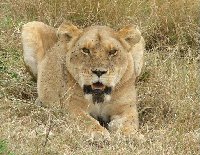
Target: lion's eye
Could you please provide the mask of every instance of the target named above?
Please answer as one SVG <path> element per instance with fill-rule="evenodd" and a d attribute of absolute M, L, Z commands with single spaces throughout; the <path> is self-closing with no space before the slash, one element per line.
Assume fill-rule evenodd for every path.
<path fill-rule="evenodd" d="M 114 49 L 109 51 L 109 56 L 113 56 L 117 55 L 118 50 Z"/>
<path fill-rule="evenodd" d="M 85 54 L 89 55 L 90 54 L 90 50 L 86 48 L 82 48 L 82 52 Z"/>

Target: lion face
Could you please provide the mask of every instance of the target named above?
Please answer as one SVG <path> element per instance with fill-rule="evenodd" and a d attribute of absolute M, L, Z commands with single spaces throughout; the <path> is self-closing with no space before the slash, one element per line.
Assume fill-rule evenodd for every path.
<path fill-rule="evenodd" d="M 135 42 L 129 38 L 125 38 L 120 32 L 116 32 L 112 29 L 108 27 L 102 26 L 95 26 L 87 28 L 83 31 L 79 29 L 72 25 L 71 26 L 71 32 L 65 31 L 65 40 L 69 40 L 67 44 L 66 55 L 67 68 L 69 72 L 74 78 L 82 88 L 85 95 L 85 98 L 94 103 L 100 103 L 107 102 L 111 99 L 111 95 L 113 90 L 123 77 L 127 69 L 128 64 L 131 54 L 129 53 L 130 45 L 128 41 Z M 69 26 L 68 29 L 65 26 L 65 30 L 69 30 Z"/>

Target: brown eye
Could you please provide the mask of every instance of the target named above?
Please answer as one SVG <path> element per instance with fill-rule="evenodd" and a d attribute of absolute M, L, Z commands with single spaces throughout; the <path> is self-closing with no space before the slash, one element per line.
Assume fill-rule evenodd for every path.
<path fill-rule="evenodd" d="M 82 53 L 89 55 L 90 54 L 90 50 L 86 48 L 82 48 Z"/>
<path fill-rule="evenodd" d="M 117 51 L 119 50 L 114 49 L 109 51 L 109 56 L 113 56 L 117 55 Z"/>

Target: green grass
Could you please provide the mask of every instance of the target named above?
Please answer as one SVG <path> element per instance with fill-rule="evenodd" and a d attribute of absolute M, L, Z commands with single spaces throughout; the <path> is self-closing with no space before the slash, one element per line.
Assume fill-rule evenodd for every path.
<path fill-rule="evenodd" d="M 6 142 L 2 140 L 0 142 L 0 154 L 1 154 L 6 151 L 7 147 Z"/>
<path fill-rule="evenodd" d="M 14 155 L 14 153 L 10 152 L 8 149 L 7 143 L 6 140 L 0 140 L 0 154 L 10 155 Z"/>
<path fill-rule="evenodd" d="M 127 154 L 145 155 L 176 154 L 180 155 L 185 154 L 190 155 L 199 154 L 200 150 L 199 145 L 200 130 L 199 125 L 200 119 L 199 110 L 200 112 L 199 63 L 196 58 L 199 54 L 199 15 L 199 0 L 190 1 L 182 0 L 151 0 L 147 1 L 137 0 L 133 1 L 129 0 L 113 0 L 109 1 L 105 0 L 98 1 L 90 0 L 70 0 L 66 1 L 56 0 L 36 0 L 32 1 L 28 0 L 11 0 L 9 1 L 0 1 L 0 8 L 1 12 L 0 21 L 0 125 L 0 154 L 14 154 L 49 154 Z M 125 139 L 117 135 L 112 135 L 112 140 L 110 144 L 102 144 L 92 145 L 86 141 L 83 132 L 77 131 L 76 120 L 71 121 L 69 115 L 58 110 L 41 108 L 33 104 L 36 98 L 36 85 L 26 71 L 23 62 L 21 40 L 21 27 L 23 24 L 33 20 L 41 21 L 52 26 L 57 27 L 61 24 L 64 19 L 73 21 L 76 24 L 81 27 L 98 24 L 111 26 L 117 29 L 130 23 L 138 24 L 146 41 L 145 65 L 141 76 L 137 84 L 139 104 L 138 102 L 140 125 L 140 130 L 146 138 L 146 142 L 135 141 L 133 138 Z M 51 128 L 51 133 L 46 132 Z"/>

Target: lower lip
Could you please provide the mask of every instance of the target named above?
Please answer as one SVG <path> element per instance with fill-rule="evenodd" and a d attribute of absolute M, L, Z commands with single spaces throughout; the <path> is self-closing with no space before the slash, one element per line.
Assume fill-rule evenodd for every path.
<path fill-rule="evenodd" d="M 85 94 L 95 94 L 93 93 L 97 94 L 100 93 L 111 94 L 112 90 L 112 89 L 113 88 L 104 86 L 104 88 L 100 88 L 92 87 L 92 85 L 84 85 L 84 86 L 83 90 Z"/>
<path fill-rule="evenodd" d="M 93 89 L 93 94 L 97 94 L 95 95 L 99 94 L 103 94 L 103 90 L 99 89 Z"/>

